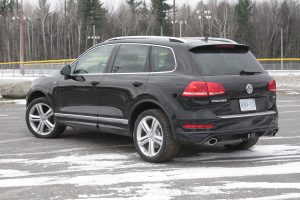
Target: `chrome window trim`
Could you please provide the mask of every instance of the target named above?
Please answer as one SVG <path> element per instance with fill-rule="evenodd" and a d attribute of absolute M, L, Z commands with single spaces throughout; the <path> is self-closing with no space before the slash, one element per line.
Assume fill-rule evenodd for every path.
<path fill-rule="evenodd" d="M 58 113 L 54 113 L 54 116 L 57 117 L 67 117 L 75 119 L 91 120 L 94 121 L 109 122 L 123 124 L 127 125 L 128 124 L 128 120 L 124 119 L 114 118 L 98 117 L 93 116 L 79 115 L 70 114 Z"/>
<path fill-rule="evenodd" d="M 88 50 L 82 54 L 74 61 L 69 65 L 71 66 L 76 63 L 80 61 L 80 59 L 92 51 L 98 48 L 105 47 L 103 46 L 108 46 L 117 45 L 115 44 L 104 44 L 102 45 L 97 46 L 93 47 L 92 47 Z M 73 74 L 73 72 L 77 66 L 77 64 L 71 74 L 71 76 L 75 76 L 80 75 L 78 76 L 87 75 L 89 74 Z M 104 73 L 90 73 L 93 74 L 106 74 Z"/>
<path fill-rule="evenodd" d="M 177 61 L 174 50 L 173 49 L 173 48 L 167 46 L 159 45 L 152 45 L 150 46 L 159 47 L 171 49 L 171 50 L 173 54 L 173 56 L 175 63 L 174 69 L 170 71 L 166 71 L 156 72 L 149 72 L 151 73 L 155 73 L 153 74 L 158 73 L 169 73 L 174 72 L 177 68 Z"/>
<path fill-rule="evenodd" d="M 241 114 L 225 115 L 221 115 L 217 117 L 224 119 L 238 118 L 249 117 L 258 116 L 269 115 L 276 114 L 276 112 L 274 111 L 266 111 L 264 112 L 253 113 Z"/>
<path fill-rule="evenodd" d="M 97 47 L 99 47 L 107 45 L 116 45 L 129 44 L 138 45 L 153 46 L 161 47 L 171 49 L 171 51 L 172 51 L 175 63 L 175 66 L 173 70 L 171 71 L 153 72 L 145 72 L 127 73 L 110 73 L 112 72 L 104 73 L 99 73 L 81 74 L 72 74 L 74 73 L 70 74 L 76 76 L 81 76 L 98 75 L 126 75 L 145 74 L 145 75 L 156 74 L 170 73 L 174 72 L 177 68 L 177 59 L 174 51 L 172 47 L 165 46 L 163 45 L 159 45 L 144 43 L 116 43 L 112 44 L 104 44 L 100 46 Z M 72 64 L 77 62 L 83 56 L 92 50 L 96 48 L 96 47 L 90 50 L 82 55 L 75 61 Z"/>

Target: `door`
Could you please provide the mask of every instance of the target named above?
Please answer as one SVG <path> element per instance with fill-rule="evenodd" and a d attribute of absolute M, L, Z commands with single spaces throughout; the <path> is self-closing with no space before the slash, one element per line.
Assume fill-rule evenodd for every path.
<path fill-rule="evenodd" d="M 109 124 L 110 130 L 106 130 L 114 133 L 113 129 L 119 130 L 115 133 L 122 134 L 127 134 L 126 132 L 128 123 L 129 111 L 136 98 L 144 92 L 149 74 L 149 45 L 137 44 L 121 44 L 113 62 L 110 67 L 109 71 L 103 79 L 102 83 L 97 87 L 101 87 L 103 93 L 102 100 L 102 104 L 99 111 L 99 127 L 106 128 Z"/>
<path fill-rule="evenodd" d="M 77 60 L 72 67 L 72 73 L 71 78 L 67 79 L 63 77 L 59 81 L 57 86 L 55 89 L 57 99 L 56 108 L 56 117 L 62 119 L 71 123 L 75 123 L 83 125 L 97 126 L 97 117 L 99 110 L 100 103 L 102 96 L 101 87 L 97 87 L 100 85 L 103 78 L 103 73 L 106 71 L 115 45 L 106 45 L 93 48 L 86 53 Z"/>

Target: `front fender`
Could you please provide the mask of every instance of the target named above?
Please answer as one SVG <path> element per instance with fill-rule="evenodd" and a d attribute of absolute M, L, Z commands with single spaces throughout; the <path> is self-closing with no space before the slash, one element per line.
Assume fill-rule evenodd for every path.
<path fill-rule="evenodd" d="M 26 102 L 26 106 L 28 106 L 31 101 L 36 98 L 42 97 L 46 97 L 52 107 L 55 108 L 53 107 L 54 99 L 52 98 L 53 94 L 52 96 L 53 89 L 57 83 L 58 79 L 58 77 L 42 77 L 44 78 L 39 78 L 33 81 L 31 85 L 31 87 L 28 93 L 27 92 Z"/>

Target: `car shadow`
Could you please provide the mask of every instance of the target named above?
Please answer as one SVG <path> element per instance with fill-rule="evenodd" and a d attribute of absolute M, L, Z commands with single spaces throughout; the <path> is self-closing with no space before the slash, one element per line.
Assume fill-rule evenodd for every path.
<path fill-rule="evenodd" d="M 92 144 L 97 144 L 97 146 L 99 146 L 107 144 L 118 146 L 119 145 L 126 145 L 133 146 L 132 140 L 130 137 L 119 135 L 104 133 L 95 130 L 77 129 L 75 128 L 67 128 L 67 129 L 59 138 L 59 139 L 66 140 L 70 140 L 87 144 L 89 143 Z"/>
<path fill-rule="evenodd" d="M 126 147 L 126 153 L 128 150 L 133 153 L 136 152 L 134 148 L 133 142 L 132 138 L 126 136 L 104 133 L 94 130 L 76 129 L 72 128 L 68 128 L 64 133 L 64 134 L 59 137 L 59 139 L 64 140 L 71 140 L 72 142 L 81 143 L 85 145 L 85 146 L 89 145 L 92 147 L 107 147 L 107 151 L 111 147 L 112 147 L 119 152 L 122 152 L 122 148 L 124 151 L 124 147 Z M 182 144 L 179 152 L 176 157 L 189 157 L 198 156 L 202 153 L 230 153 L 233 151 L 228 150 L 222 146 L 213 146 L 194 144 Z"/>

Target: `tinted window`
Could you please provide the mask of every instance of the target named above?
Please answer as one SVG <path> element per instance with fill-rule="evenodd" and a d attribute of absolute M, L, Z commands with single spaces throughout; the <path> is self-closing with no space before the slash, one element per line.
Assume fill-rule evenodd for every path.
<path fill-rule="evenodd" d="M 242 71 L 252 72 L 265 73 L 264 69 L 252 54 L 248 50 L 236 49 L 210 49 L 208 50 L 202 49 L 200 50 L 195 50 L 191 53 L 194 60 L 196 64 L 201 70 L 201 74 L 206 76 L 223 75 L 240 75 Z"/>
<path fill-rule="evenodd" d="M 97 47 L 86 54 L 81 58 L 79 60 L 75 69 L 73 73 L 76 74 L 80 74 L 99 73 L 103 73 L 108 63 L 110 55 L 114 47 L 114 45 L 107 45 L 105 46 Z"/>
<path fill-rule="evenodd" d="M 168 48 L 162 47 L 153 46 L 152 49 L 151 53 L 151 57 L 152 71 L 154 72 L 171 71 L 175 69 L 175 63 L 174 56 L 172 50 Z"/>
<path fill-rule="evenodd" d="M 149 46 L 147 45 L 140 45 L 124 44 L 120 46 L 120 47 L 117 55 L 112 69 L 112 73 L 133 73 L 146 72 L 148 71 L 147 62 L 148 52 Z"/>

